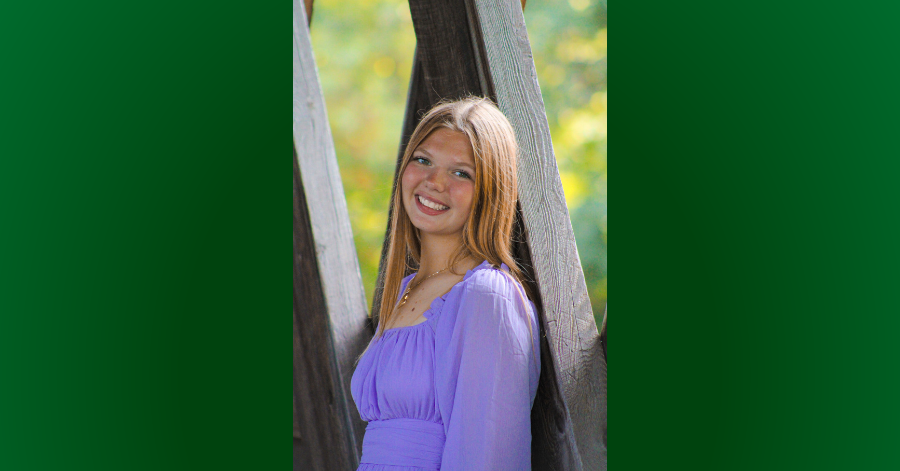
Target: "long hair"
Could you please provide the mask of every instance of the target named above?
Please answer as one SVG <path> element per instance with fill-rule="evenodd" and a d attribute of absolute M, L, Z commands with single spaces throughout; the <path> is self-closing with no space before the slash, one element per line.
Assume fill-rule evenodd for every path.
<path fill-rule="evenodd" d="M 461 245 L 451 258 L 451 267 L 467 257 L 486 261 L 498 268 L 502 262 L 508 266 L 515 281 L 521 282 L 523 275 L 513 258 L 512 241 L 518 195 L 517 180 L 517 164 L 518 148 L 513 128 L 507 119 L 491 101 L 484 98 L 470 97 L 461 100 L 441 102 L 425 115 L 415 130 L 403 155 L 392 200 L 390 238 L 384 271 L 384 285 L 379 309 L 380 321 L 375 336 L 376 340 L 393 318 L 402 279 L 416 268 L 420 262 L 420 243 L 418 229 L 413 226 L 402 202 L 400 181 L 415 151 L 436 129 L 444 128 L 465 134 L 471 143 L 475 162 L 474 195 L 469 216 L 463 230 Z"/>

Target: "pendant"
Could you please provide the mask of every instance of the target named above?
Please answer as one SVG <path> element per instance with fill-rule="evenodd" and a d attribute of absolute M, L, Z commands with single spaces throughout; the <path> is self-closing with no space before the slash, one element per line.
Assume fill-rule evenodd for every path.
<path fill-rule="evenodd" d="M 398 307 L 405 305 L 408 299 L 410 292 L 410 288 L 408 287 Z"/>

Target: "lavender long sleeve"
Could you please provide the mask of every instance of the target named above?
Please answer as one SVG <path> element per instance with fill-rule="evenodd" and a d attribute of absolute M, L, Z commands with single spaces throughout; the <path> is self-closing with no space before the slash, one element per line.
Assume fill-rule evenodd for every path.
<path fill-rule="evenodd" d="M 539 376 L 539 364 L 536 360 L 538 328 L 530 306 L 526 307 L 511 281 L 496 270 L 478 272 L 458 299 L 458 307 L 448 302 L 438 323 L 435 342 L 437 364 L 435 382 L 439 407 L 444 424 L 446 438 L 441 467 L 443 471 L 514 470 L 531 470 L 531 438 L 530 415 Z"/>
<path fill-rule="evenodd" d="M 382 338 L 374 342 L 360 361 L 352 380 L 352 393 L 362 418 L 368 422 L 360 471 L 441 470 L 445 471 L 530 470 L 531 447 L 530 416 L 539 377 L 539 331 L 532 304 L 520 297 L 518 286 L 505 274 L 485 262 L 466 273 L 463 280 L 441 298 L 436 298 L 425 315 L 427 321 L 419 325 L 386 331 Z"/>

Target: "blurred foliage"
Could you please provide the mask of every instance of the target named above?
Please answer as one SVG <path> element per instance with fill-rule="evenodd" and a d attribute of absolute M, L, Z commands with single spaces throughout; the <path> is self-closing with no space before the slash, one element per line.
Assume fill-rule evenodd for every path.
<path fill-rule="evenodd" d="M 316 0 L 311 35 L 346 195 L 367 298 L 371 303 L 386 225 L 392 178 L 396 162 L 415 45 L 415 37 L 407 0 Z M 525 15 L 556 155 L 591 300 L 599 326 L 607 298 L 607 3 L 599 0 L 572 0 L 557 2 L 530 0 L 526 6 Z"/>

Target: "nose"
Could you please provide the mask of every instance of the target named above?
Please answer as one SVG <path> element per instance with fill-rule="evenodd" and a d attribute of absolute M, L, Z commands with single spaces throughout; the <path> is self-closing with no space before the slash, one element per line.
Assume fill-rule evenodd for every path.
<path fill-rule="evenodd" d="M 426 183 L 429 187 L 435 191 L 439 192 L 443 192 L 446 188 L 447 182 L 447 178 L 443 171 L 435 170 L 430 173 L 426 179 Z"/>

